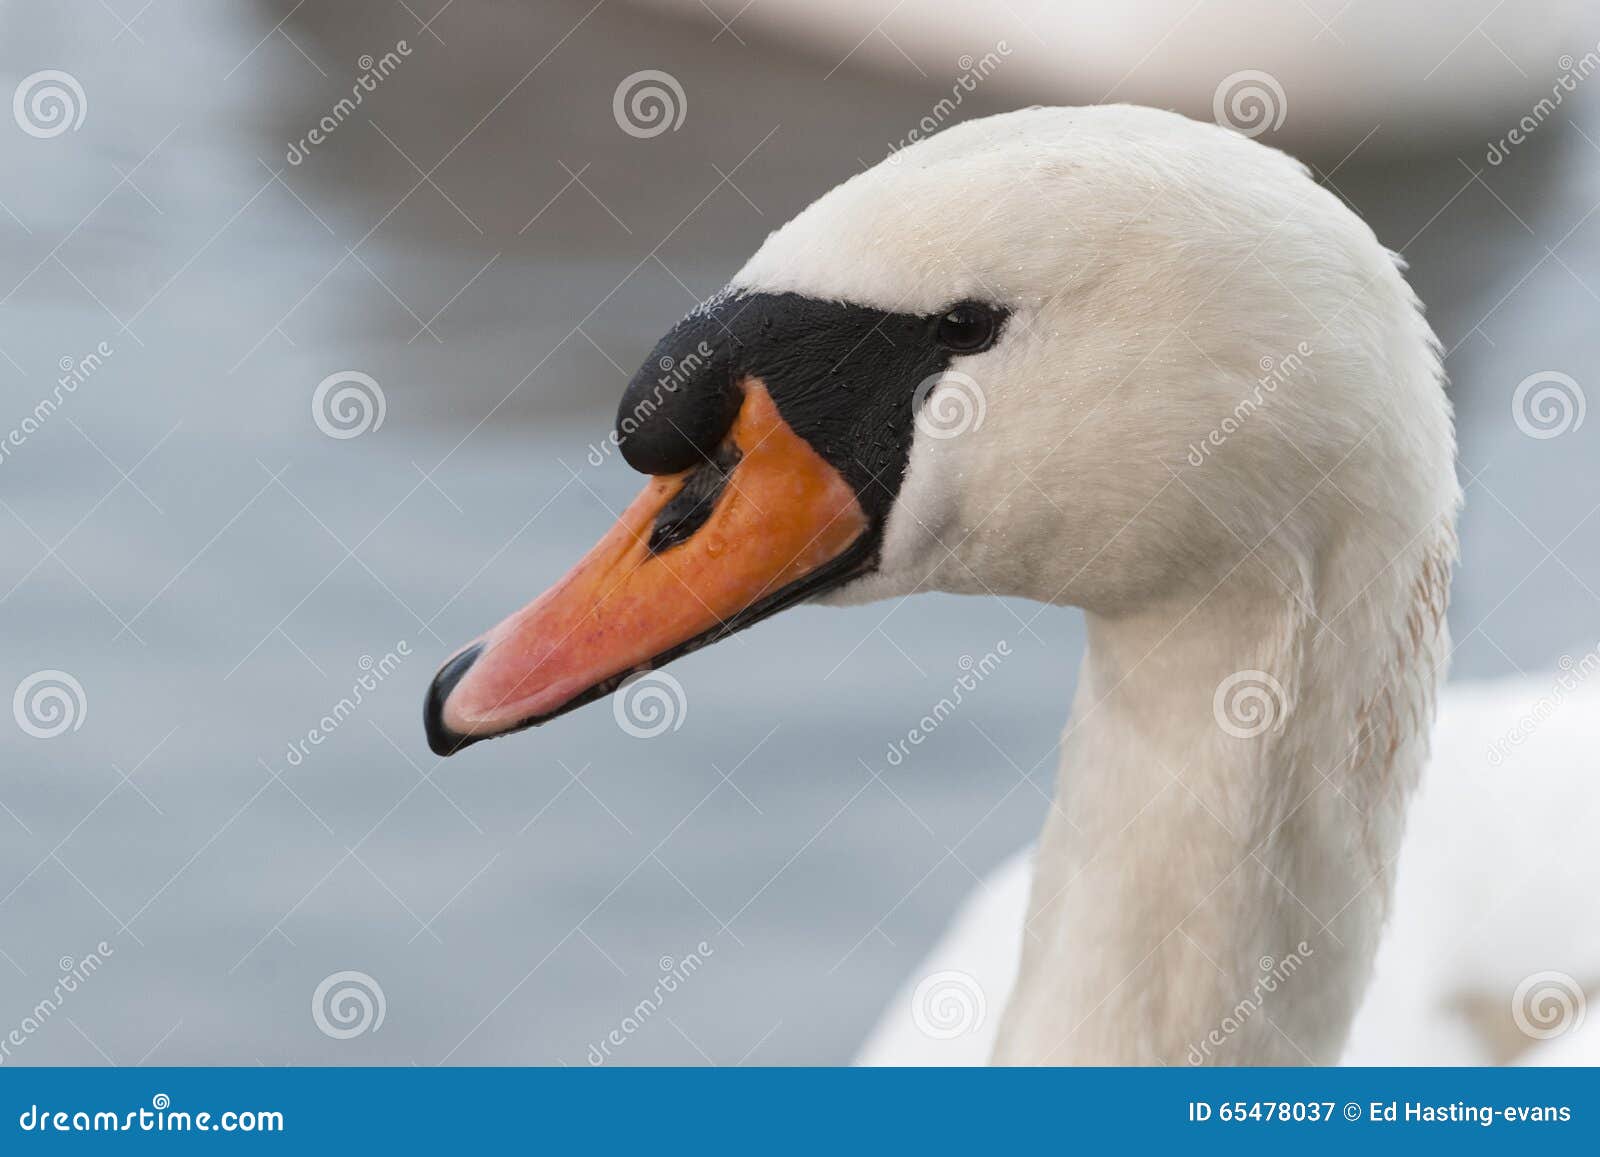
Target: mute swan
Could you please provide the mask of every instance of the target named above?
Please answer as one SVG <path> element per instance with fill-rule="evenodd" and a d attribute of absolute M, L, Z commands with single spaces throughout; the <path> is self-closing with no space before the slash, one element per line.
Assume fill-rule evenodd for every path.
<path fill-rule="evenodd" d="M 927 590 L 1017 595 L 1084 608 L 1088 643 L 1062 748 L 1057 796 L 1038 843 L 1017 982 L 997 1027 L 996 1063 L 1177 1063 L 1230 1017 L 1267 958 L 1299 960 L 1292 976 L 1206 1056 L 1207 1061 L 1294 1064 L 1338 1059 L 1370 975 L 1390 897 L 1407 803 L 1424 763 L 1435 688 L 1449 652 L 1443 617 L 1460 495 L 1436 344 L 1399 269 L 1368 228 L 1288 156 L 1220 128 L 1146 108 L 1030 109 L 955 126 L 844 182 L 770 236 L 729 285 L 664 336 L 623 396 L 616 439 L 623 458 L 653 478 L 611 531 L 557 585 L 450 658 L 436 675 L 423 710 L 430 744 L 440 754 L 545 721 L 610 692 L 626 679 L 809 597 L 851 603 Z"/>

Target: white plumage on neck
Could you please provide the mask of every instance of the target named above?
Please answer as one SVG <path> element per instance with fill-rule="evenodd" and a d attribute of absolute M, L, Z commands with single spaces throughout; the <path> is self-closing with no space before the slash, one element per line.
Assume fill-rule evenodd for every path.
<path fill-rule="evenodd" d="M 1194 1056 L 1220 1063 L 1330 1063 L 1337 1058 L 1367 979 L 1390 892 L 1406 803 L 1422 765 L 1435 669 L 1446 649 L 1440 632 L 1419 649 L 1407 641 L 1402 611 L 1389 635 L 1357 635 L 1354 620 L 1319 625 L 1310 608 L 1340 605 L 1336 598 L 1299 605 L 1289 592 L 1226 583 L 1201 603 L 1170 604 L 1115 618 L 1090 615 L 1088 649 L 1063 747 L 1056 799 L 1040 839 L 1022 945 L 1021 977 L 1001 1027 L 995 1059 L 1015 1063 L 1176 1063 Z M 1236 1008 L 1275 961 L 1294 960 L 1293 988 L 1256 1018 L 1238 1018 Z M 1383 703 L 1367 701 L 1360 689 L 1386 687 Z M 1227 1025 L 1221 1045 L 1203 1043 Z"/>

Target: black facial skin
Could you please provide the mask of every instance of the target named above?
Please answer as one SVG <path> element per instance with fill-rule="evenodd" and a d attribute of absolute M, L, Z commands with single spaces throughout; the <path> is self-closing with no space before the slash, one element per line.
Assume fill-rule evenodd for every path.
<path fill-rule="evenodd" d="M 850 483 L 878 536 L 903 479 L 914 430 L 913 396 L 921 382 L 945 369 L 953 357 L 987 350 L 999 338 L 1009 312 L 980 302 L 962 302 L 930 315 L 896 313 L 791 294 L 754 293 L 729 296 L 690 315 L 661 340 L 625 392 L 618 409 L 618 441 L 623 457 L 640 472 L 666 475 L 706 464 L 726 435 L 738 411 L 741 381 L 748 376 L 762 381 L 785 422 Z M 659 365 L 697 365 L 693 375 L 680 379 L 658 373 Z"/>
<path fill-rule="evenodd" d="M 648 545 L 657 554 L 687 541 L 709 518 L 738 462 L 738 450 L 725 440 L 742 402 L 741 383 L 748 377 L 763 382 L 784 421 L 842 476 L 855 493 L 868 522 L 866 532 L 840 556 L 708 630 L 651 659 L 654 668 L 875 569 L 888 515 L 905 476 L 914 430 L 913 398 L 920 384 L 947 368 L 953 358 L 989 349 L 1002 333 L 1010 311 L 982 302 L 960 302 L 931 315 L 896 313 L 791 294 L 746 293 L 722 298 L 688 316 L 659 342 L 625 391 L 618 411 L 617 442 L 625 461 L 645 474 L 692 472 L 679 493 L 661 510 Z M 443 703 L 482 647 L 459 656 L 437 675 L 424 712 L 430 746 L 439 755 L 451 755 L 479 739 L 450 732 L 442 723 Z M 625 671 L 600 682 L 549 714 L 525 721 L 514 730 L 538 725 L 610 693 L 633 671 Z"/>

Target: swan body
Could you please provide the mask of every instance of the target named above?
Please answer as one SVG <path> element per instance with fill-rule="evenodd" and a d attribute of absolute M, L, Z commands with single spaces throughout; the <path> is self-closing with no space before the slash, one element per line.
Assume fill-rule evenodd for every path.
<path fill-rule="evenodd" d="M 1339 1058 L 1368 980 L 1389 904 L 1405 812 L 1425 760 L 1435 691 L 1450 652 L 1443 616 L 1460 494 L 1436 344 L 1394 260 L 1359 219 L 1290 157 L 1227 130 L 1147 108 L 1036 108 L 960 124 L 907 148 L 828 192 L 769 238 L 726 288 L 668 332 L 624 394 L 616 434 L 623 458 L 653 479 L 611 532 L 560 583 L 448 660 L 424 707 L 430 742 L 440 754 L 554 718 L 681 654 L 806 598 L 847 603 L 932 591 L 1019 596 L 1084 608 L 1088 645 L 1061 750 L 1057 790 L 1033 864 L 1017 977 L 997 1028 L 997 1063 L 1177 1063 L 1228 1019 L 1265 958 L 1298 960 L 1294 977 L 1204 1056 L 1209 1063 L 1327 1063 Z"/>
<path fill-rule="evenodd" d="M 1431 764 L 1409 812 L 1390 925 L 1378 953 L 1374 976 L 1341 1060 L 1354 1065 L 1600 1064 L 1600 1029 L 1586 1023 L 1586 997 L 1600 982 L 1600 928 L 1585 917 L 1600 891 L 1600 859 L 1590 836 L 1600 821 L 1600 801 L 1593 789 L 1592 753 L 1600 747 L 1600 680 L 1584 682 L 1596 662 L 1594 652 L 1557 673 L 1451 685 L 1442 693 Z M 929 976 L 953 977 L 952 997 L 975 987 L 987 1008 L 1001 1006 L 1015 981 L 1032 869 L 1032 848 L 1024 848 L 989 872 L 881 1015 L 856 1059 L 864 1065 L 973 1065 L 985 1063 L 994 1045 L 996 1022 L 972 1015 L 973 1003 L 951 1032 L 932 1036 L 921 1030 L 933 992 L 923 984 Z"/>

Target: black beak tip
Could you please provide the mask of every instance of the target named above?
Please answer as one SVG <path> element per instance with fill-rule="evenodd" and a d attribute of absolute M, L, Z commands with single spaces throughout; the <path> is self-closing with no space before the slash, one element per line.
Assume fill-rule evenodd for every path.
<path fill-rule="evenodd" d="M 450 659 L 436 674 L 426 694 L 423 716 L 427 742 L 432 752 L 441 757 L 449 757 L 482 738 L 464 735 L 450 729 L 443 721 L 444 705 L 453 689 L 472 666 L 482 651 L 483 643 L 477 643 Z"/>

